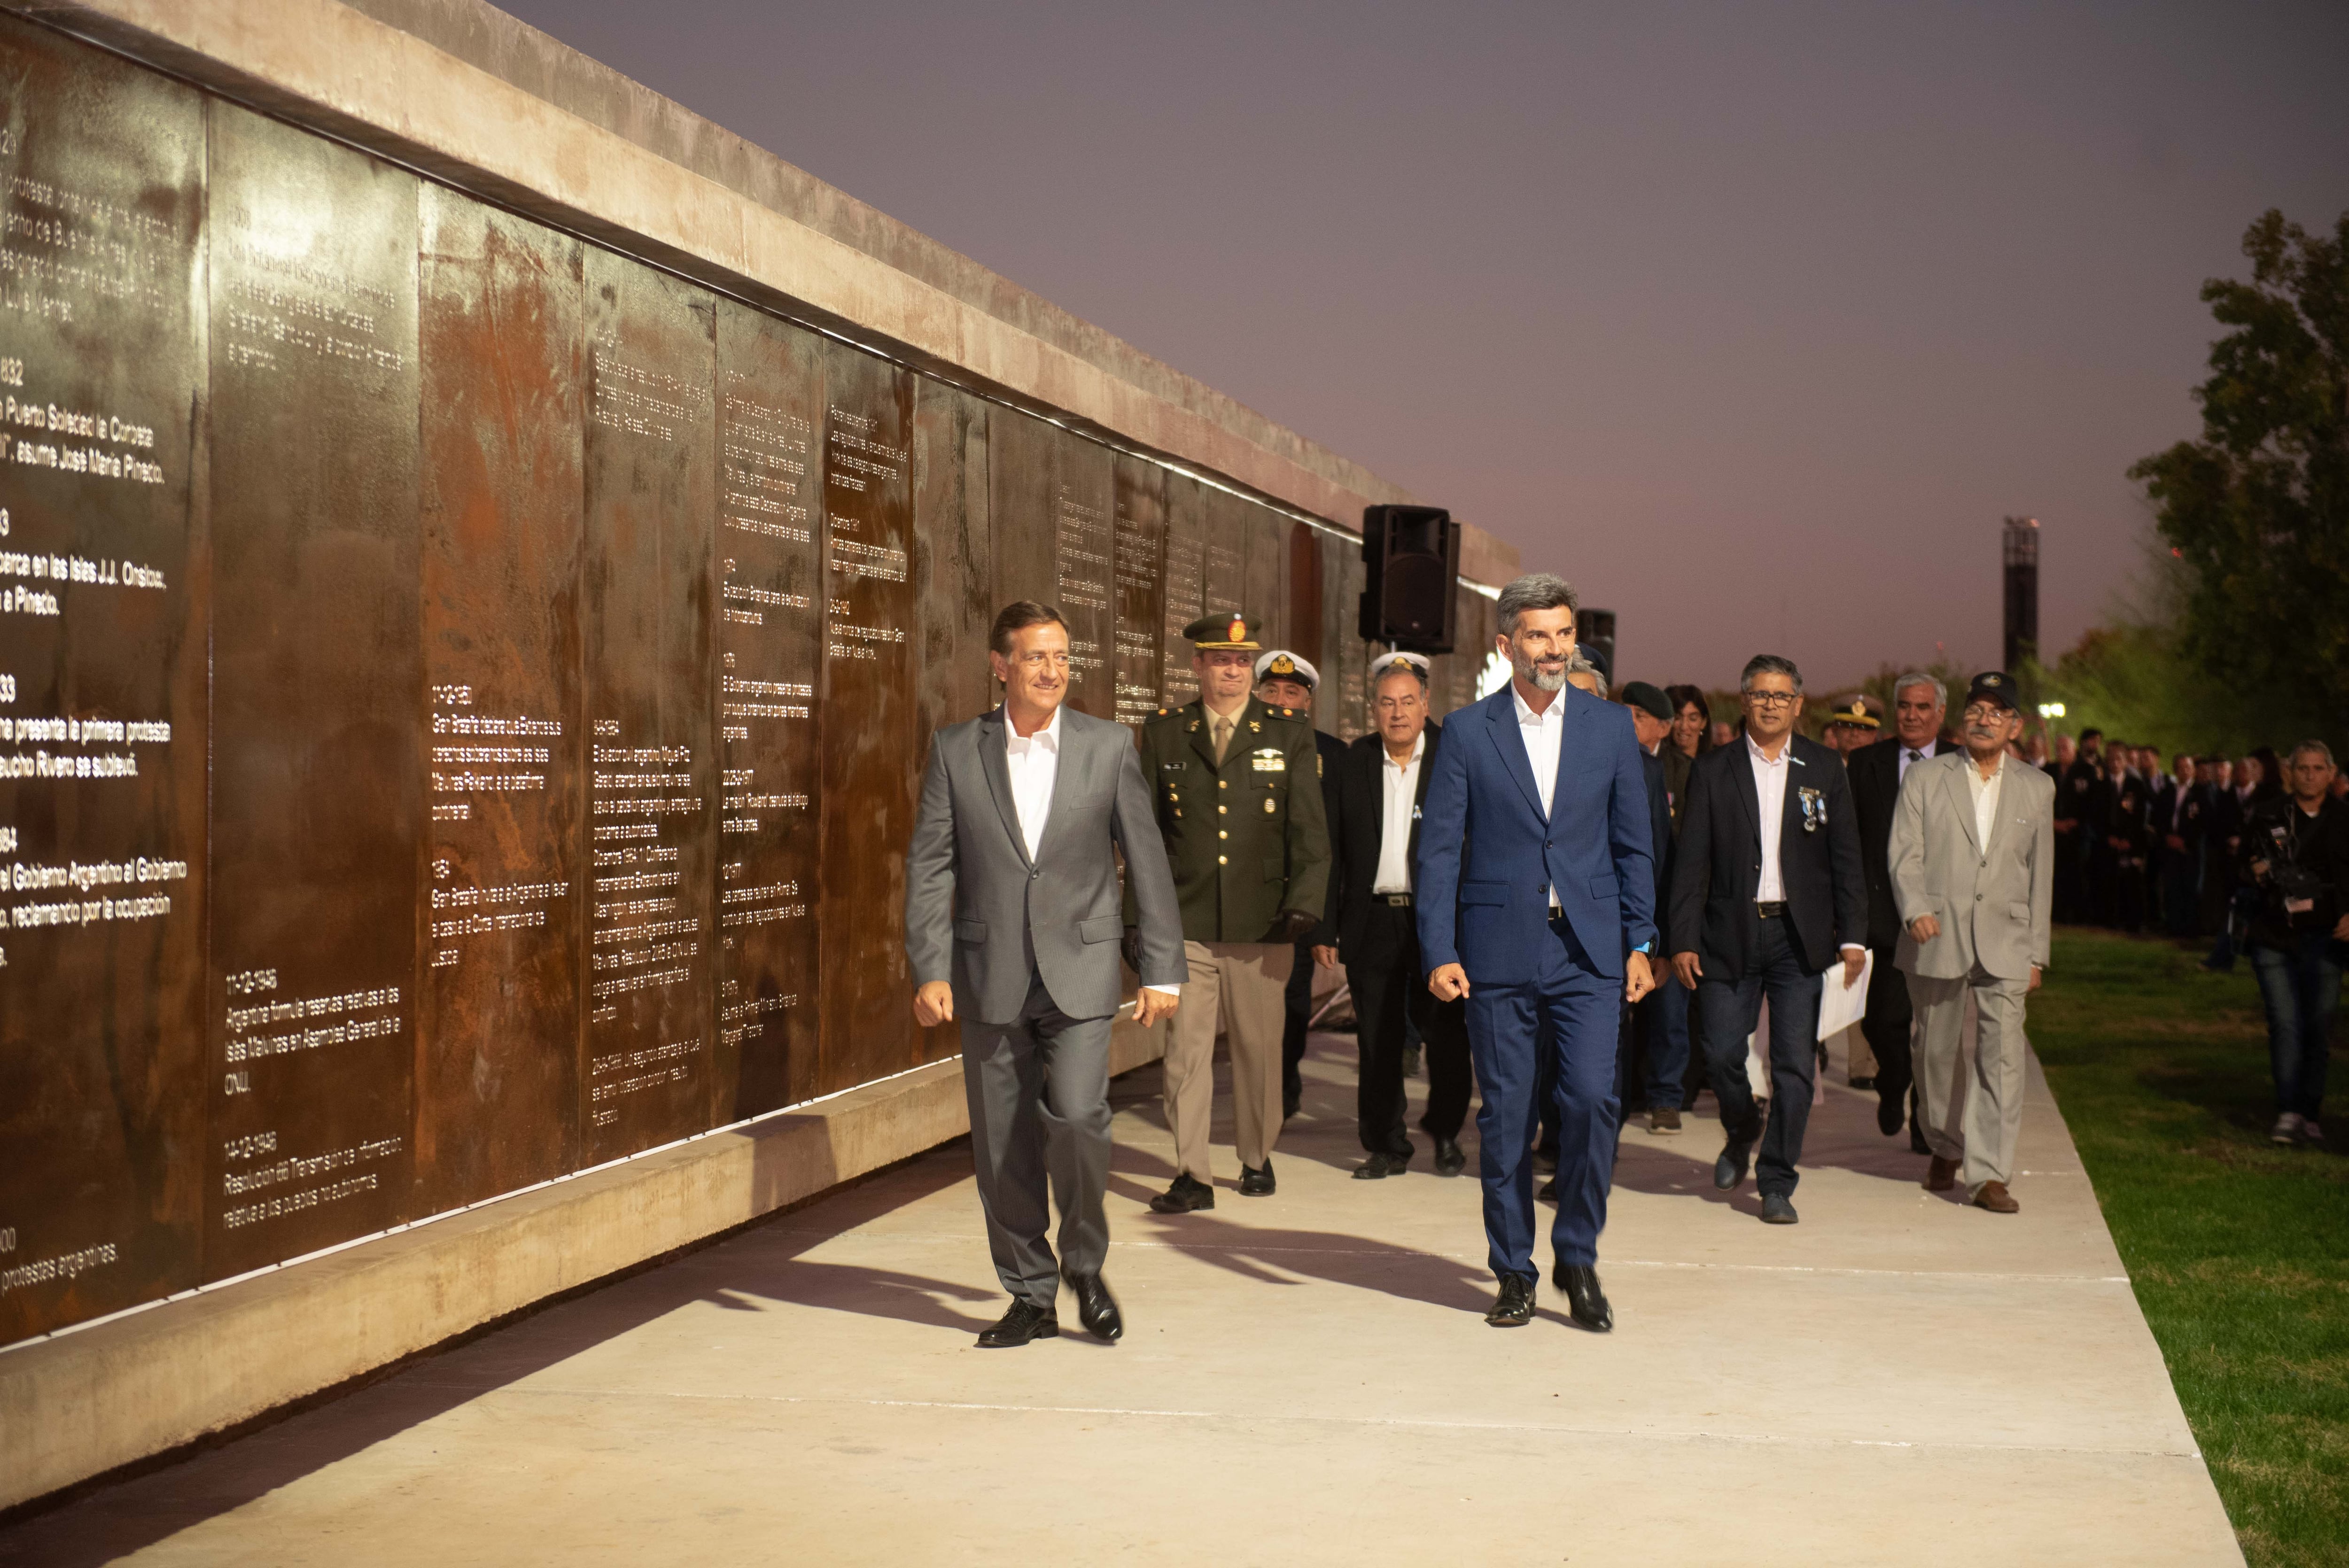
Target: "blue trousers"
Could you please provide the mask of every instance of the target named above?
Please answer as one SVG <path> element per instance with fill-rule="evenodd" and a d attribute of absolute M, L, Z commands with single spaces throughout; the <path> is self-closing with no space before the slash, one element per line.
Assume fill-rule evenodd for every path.
<path fill-rule="evenodd" d="M 2259 941 L 2247 948 L 2261 989 L 2269 1028 L 2271 1063 L 2279 1113 L 2295 1113 L 2313 1121 L 2320 1119 L 2329 1063 L 2329 1032 L 2340 998 L 2344 954 L 2342 944 L 2332 942 L 2329 931 L 2320 929 L 2295 933 L 2295 945 L 2281 949 Z"/>
<path fill-rule="evenodd" d="M 1497 1276 L 1540 1277 L 1533 1260 L 1535 1220 L 1533 1151 L 1540 1119 L 1538 1086 L 1545 1055 L 1556 1073 L 1553 1099 L 1559 1132 L 1558 1208 L 1552 1233 L 1556 1261 L 1568 1265 L 1595 1264 L 1597 1241 L 1603 1225 L 1620 1117 L 1614 1086 L 1622 982 L 1599 974 L 1564 921 L 1552 921 L 1537 977 L 1512 986 L 1477 982 L 1467 999 L 1466 1022 L 1482 1103 L 1477 1117 L 1484 1212 L 1491 1266 Z"/>
<path fill-rule="evenodd" d="M 1724 1131 L 1731 1145 L 1750 1145 L 1759 1134 L 1762 1145 L 1754 1169 L 1761 1194 L 1792 1196 L 1815 1084 L 1817 1024 L 1822 976 L 1805 969 L 1782 917 L 1761 921 L 1761 939 L 1751 967 L 1735 982 L 1706 975 L 1699 980 L 1707 1070 L 1720 1107 Z M 1746 1047 L 1765 993 L 1770 1004 L 1770 1105 L 1766 1129 L 1762 1128 L 1746 1072 Z"/>

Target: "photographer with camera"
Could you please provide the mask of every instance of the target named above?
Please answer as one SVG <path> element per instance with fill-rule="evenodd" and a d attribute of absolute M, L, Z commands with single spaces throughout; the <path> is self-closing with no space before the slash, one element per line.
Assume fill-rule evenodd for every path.
<path fill-rule="evenodd" d="M 2337 769 L 2326 744 L 2306 739 L 2292 749 L 2282 770 L 2285 791 L 2252 806 L 2243 820 L 2239 861 L 2241 883 L 2258 897 L 2246 941 L 2267 1016 L 2279 1113 L 2270 1140 L 2282 1144 L 2322 1142 L 2320 1114 L 2328 1062 L 2328 1032 L 2337 1005 L 2349 929 L 2349 805 L 2330 794 Z"/>

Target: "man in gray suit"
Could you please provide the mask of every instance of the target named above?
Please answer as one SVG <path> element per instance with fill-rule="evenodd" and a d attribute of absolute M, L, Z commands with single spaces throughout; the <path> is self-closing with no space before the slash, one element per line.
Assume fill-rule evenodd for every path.
<path fill-rule="evenodd" d="M 2025 996 L 2038 987 L 2049 958 L 2054 861 L 2054 780 L 2006 752 L 2021 726 L 2013 681 L 2001 671 L 1974 676 L 1961 718 L 1963 750 L 1911 764 L 1900 786 L 1889 845 L 1889 873 L 1904 930 L 1896 953 L 1914 1005 L 1912 1052 L 1923 1127 L 1932 1155 L 1926 1188 L 1946 1191 L 1962 1176 L 1971 1202 L 1992 1212 L 2014 1213 L 2020 1206 L 2010 1192 L 2023 1096 Z M 1970 990 L 1977 1006 L 1976 1057 L 1970 1097 L 1959 1074 L 1964 1002 Z M 1952 1134 L 1960 1098 L 1964 1098 L 1961 1135 Z"/>
<path fill-rule="evenodd" d="M 1109 1238 L 1103 1197 L 1112 1146 L 1106 1056 L 1121 998 L 1123 914 L 1115 848 L 1123 851 L 1138 909 L 1141 983 L 1134 1019 L 1145 1026 L 1174 1013 L 1186 972 L 1176 894 L 1131 732 L 1122 726 L 1063 708 L 1070 672 L 1068 628 L 1053 608 L 1019 601 L 999 614 L 990 636 L 990 665 L 1006 695 L 999 709 L 939 731 L 934 740 L 906 866 L 906 941 L 923 1027 L 959 1019 L 975 1165 L 992 1258 L 1013 1305 L 978 1338 L 981 1347 L 1012 1347 L 1059 1333 L 1055 1305 L 1061 1276 L 1071 1284 L 1084 1326 L 1104 1341 L 1120 1337 L 1123 1316 L 1101 1277 Z M 1047 1239 L 1047 1180 L 1061 1213 L 1059 1264 Z"/>

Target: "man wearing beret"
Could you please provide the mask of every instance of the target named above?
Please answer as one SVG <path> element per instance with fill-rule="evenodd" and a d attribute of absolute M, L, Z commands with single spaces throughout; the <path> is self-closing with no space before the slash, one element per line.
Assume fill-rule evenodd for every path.
<path fill-rule="evenodd" d="M 1302 1094 L 1301 1063 L 1308 1041 L 1314 969 L 1312 934 L 1296 943 L 1292 969 L 1286 989 L 1282 1048 L 1282 1112 L 1284 1121 L 1299 1112 Z M 1268 707 L 1309 717 L 1318 689 L 1319 671 L 1312 663 L 1292 650 L 1276 649 L 1260 654 L 1253 665 L 1257 697 Z M 1326 814 L 1334 824 L 1338 766 L 1348 751 L 1345 743 L 1317 727 L 1314 731 Z"/>
<path fill-rule="evenodd" d="M 1145 722 L 1138 740 L 1182 909 L 1189 991 L 1174 1024 L 1162 1068 L 1166 1117 L 1174 1136 L 1177 1172 L 1168 1190 L 1152 1201 L 1154 1212 L 1174 1214 L 1214 1207 L 1209 1147 L 1215 1039 L 1219 1024 L 1229 1039 L 1241 1195 L 1266 1196 L 1276 1191 L 1270 1153 L 1281 1128 L 1281 1047 L 1287 985 L 1295 962 L 1295 944 L 1321 922 L 1330 856 L 1318 752 L 1309 718 L 1293 709 L 1270 706 L 1250 695 L 1255 659 L 1262 651 L 1248 614 L 1206 615 L 1185 629 L 1194 646 L 1199 697 Z"/>
<path fill-rule="evenodd" d="M 1933 1155 L 1925 1186 L 1945 1191 L 1962 1179 L 1970 1202 L 1992 1212 L 2013 1213 L 2020 1207 L 2009 1191 L 2023 1108 L 2027 1046 L 2023 1027 L 2027 995 L 2038 987 L 2051 951 L 2054 786 L 2045 774 L 2008 756 L 2007 746 L 2022 727 L 2013 677 L 1993 670 L 1974 676 L 1961 719 L 1964 751 L 1916 763 L 1901 787 L 1889 841 L 1890 874 L 1904 930 L 1897 958 L 1914 1004 L 1913 1047 L 1920 1119 Z M 1977 1024 L 1971 1087 L 1964 1081 L 1960 1047 L 1967 995 L 1975 1002 Z"/>

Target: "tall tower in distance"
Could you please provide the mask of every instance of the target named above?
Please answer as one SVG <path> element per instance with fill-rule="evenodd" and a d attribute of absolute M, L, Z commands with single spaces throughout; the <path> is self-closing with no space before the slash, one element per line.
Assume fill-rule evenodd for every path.
<path fill-rule="evenodd" d="M 2003 668 L 2013 672 L 2024 659 L 2038 656 L 2038 571 L 2040 522 L 2034 518 L 2009 516 L 2004 521 L 2002 547 L 2004 592 Z"/>

